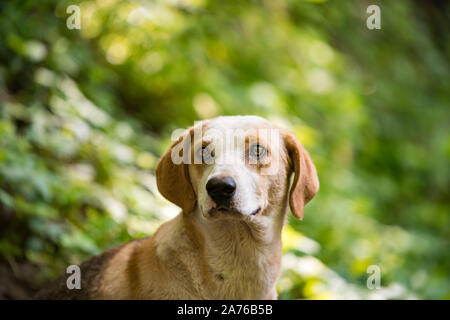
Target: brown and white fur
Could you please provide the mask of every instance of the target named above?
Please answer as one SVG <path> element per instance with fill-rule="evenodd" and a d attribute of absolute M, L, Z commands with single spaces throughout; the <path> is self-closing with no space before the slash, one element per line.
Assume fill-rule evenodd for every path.
<path fill-rule="evenodd" d="M 281 231 L 286 219 L 286 212 L 288 203 L 295 217 L 302 219 L 303 207 L 318 193 L 319 183 L 315 167 L 310 157 L 293 133 L 278 128 L 265 119 L 254 116 L 229 116 L 203 121 L 188 129 L 161 158 L 156 169 L 157 186 L 161 194 L 183 210 L 180 214 L 160 227 L 152 237 L 133 241 L 112 249 L 83 263 L 81 267 L 82 288 L 70 290 L 66 288 L 66 275 L 62 275 L 58 280 L 45 288 L 36 296 L 41 299 L 261 299 L 277 299 L 276 284 L 280 272 L 281 256 Z M 236 183 L 236 189 L 228 208 L 219 207 L 208 194 L 205 186 L 211 178 L 232 177 Z M 213 163 L 182 163 L 176 164 L 172 161 L 173 149 L 185 145 L 193 160 L 201 148 L 209 148 L 215 151 Z M 266 149 L 265 161 L 249 161 L 249 149 L 255 141 Z M 227 132 L 237 132 L 238 139 L 243 143 L 237 143 L 231 148 L 222 148 Z M 280 138 L 275 144 L 259 133 L 268 129 L 278 130 Z M 265 173 L 270 166 L 276 166 L 276 171 Z M 291 173 L 296 174 L 289 192 Z M 199 138 L 193 138 L 198 130 L 202 131 Z"/>

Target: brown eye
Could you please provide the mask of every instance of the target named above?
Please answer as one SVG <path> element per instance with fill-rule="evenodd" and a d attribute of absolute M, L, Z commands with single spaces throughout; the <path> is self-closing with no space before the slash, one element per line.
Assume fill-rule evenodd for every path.
<path fill-rule="evenodd" d="M 197 150 L 196 154 L 199 159 L 202 159 L 202 161 L 207 162 L 213 157 L 212 152 L 209 146 L 205 146 L 205 145 L 197 149 Z"/>
<path fill-rule="evenodd" d="M 267 149 L 264 147 L 258 144 L 255 144 L 251 146 L 249 150 L 249 156 L 251 157 L 259 160 L 265 157 L 267 153 Z"/>

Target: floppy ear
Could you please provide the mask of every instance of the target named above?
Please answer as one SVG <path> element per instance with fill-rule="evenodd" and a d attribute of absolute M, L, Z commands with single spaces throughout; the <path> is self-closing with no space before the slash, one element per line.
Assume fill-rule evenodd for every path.
<path fill-rule="evenodd" d="M 178 138 L 164 154 L 157 164 L 156 171 L 156 181 L 159 192 L 167 199 L 181 208 L 184 212 L 188 212 L 192 211 L 196 203 L 196 199 L 192 185 L 189 177 L 188 166 L 191 155 L 191 141 L 193 128 L 190 128 Z"/>
<path fill-rule="evenodd" d="M 319 182 L 316 169 L 309 155 L 298 140 L 294 134 L 290 132 L 285 132 L 284 139 L 285 143 L 295 175 L 293 183 L 291 187 L 289 198 L 289 202 L 291 210 L 295 217 L 301 220 L 303 217 L 303 208 L 317 193 L 319 189 Z"/>

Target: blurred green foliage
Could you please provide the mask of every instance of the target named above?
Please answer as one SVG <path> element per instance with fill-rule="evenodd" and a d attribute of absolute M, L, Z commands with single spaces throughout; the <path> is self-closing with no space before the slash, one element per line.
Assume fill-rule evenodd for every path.
<path fill-rule="evenodd" d="M 75 1 L 5 1 L 0 4 L 0 258 L 12 265 L 28 260 L 40 267 L 35 279 L 41 283 L 59 274 L 65 267 L 120 243 L 151 234 L 164 221 L 178 212 L 157 193 L 153 172 L 157 159 L 169 144 L 171 130 L 191 125 L 194 120 L 229 114 L 258 114 L 295 131 L 314 159 L 321 182 L 320 194 L 307 206 L 303 222 L 290 219 L 283 235 L 284 244 L 283 271 L 278 285 L 280 299 L 369 298 L 450 298 L 449 160 L 450 156 L 449 121 L 450 92 L 449 69 L 450 44 L 448 22 L 450 6 L 442 2 L 382 1 L 301 1 L 293 0 L 215 1 L 211 0 L 135 1 L 104 0 Z M 374 3 L 381 6 L 382 30 L 366 29 L 367 6 Z M 67 6 L 76 3 L 81 7 L 81 31 L 66 28 Z M 368 265 L 380 266 L 382 290 L 369 290 L 366 286 Z"/>

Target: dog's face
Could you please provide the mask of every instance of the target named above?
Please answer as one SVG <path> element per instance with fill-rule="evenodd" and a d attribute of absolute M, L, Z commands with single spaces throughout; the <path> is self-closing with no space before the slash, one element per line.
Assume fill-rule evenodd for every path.
<path fill-rule="evenodd" d="M 269 201 L 283 196 L 278 193 L 274 195 L 275 190 L 284 188 L 284 181 L 279 177 L 287 177 L 288 170 L 285 162 L 286 156 L 280 143 L 278 130 L 271 125 L 268 121 L 258 117 L 221 117 L 206 122 L 202 125 L 201 136 L 194 140 L 192 148 L 193 156 L 199 159 L 200 164 L 189 164 L 189 174 L 194 191 L 197 197 L 197 202 L 202 215 L 207 218 L 254 216 L 261 215 L 269 205 Z"/>
<path fill-rule="evenodd" d="M 295 171 L 295 177 L 290 194 L 291 209 L 298 218 L 302 217 L 303 206 L 317 193 L 319 184 L 315 168 L 309 156 L 293 134 L 274 126 L 267 120 L 254 116 L 230 116 L 204 121 L 189 129 L 181 136 L 163 156 L 159 163 L 156 171 L 158 187 L 162 195 L 182 208 L 186 212 L 191 212 L 196 205 L 205 219 L 257 217 L 261 215 L 270 216 L 286 201 L 290 174 Z"/>

